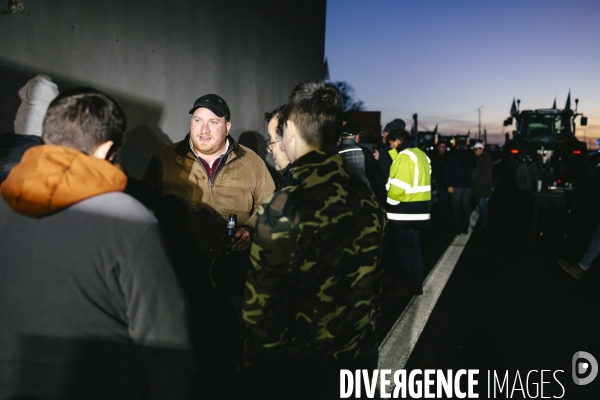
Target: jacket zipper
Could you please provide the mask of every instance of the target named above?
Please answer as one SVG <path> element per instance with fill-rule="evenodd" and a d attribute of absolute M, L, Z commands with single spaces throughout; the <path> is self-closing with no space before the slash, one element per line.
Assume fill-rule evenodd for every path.
<path fill-rule="evenodd" d="M 194 149 L 190 149 L 197 161 L 201 166 L 204 170 L 208 178 L 211 191 L 211 193 L 214 192 L 214 179 L 216 179 L 217 173 L 220 172 L 219 167 L 221 162 L 228 157 L 229 153 L 234 151 L 232 147 L 231 151 L 225 153 L 220 159 L 212 179 L 210 177 L 208 172 L 204 166 L 204 164 L 200 161 L 199 156 L 192 150 Z M 235 157 L 231 160 L 235 159 Z"/>

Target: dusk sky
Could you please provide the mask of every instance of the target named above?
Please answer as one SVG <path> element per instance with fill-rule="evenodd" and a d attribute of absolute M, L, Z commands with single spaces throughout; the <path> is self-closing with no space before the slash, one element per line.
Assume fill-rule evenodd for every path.
<path fill-rule="evenodd" d="M 331 81 L 345 80 L 354 87 L 356 99 L 364 101 L 366 111 L 381 111 L 382 126 L 394 118 L 402 118 L 411 126 L 413 113 L 419 114 L 419 131 L 433 130 L 437 123 L 440 134 L 465 134 L 470 130 L 473 138 L 478 132 L 478 110 L 481 106 L 481 132 L 486 127 L 489 143 L 504 144 L 502 121 L 508 117 L 513 98 L 521 99 L 521 109 L 550 108 L 556 97 L 557 108 L 563 108 L 571 89 L 571 107 L 575 107 L 574 98 L 580 99 L 578 111 L 588 117 L 588 126 L 577 128 L 577 137 L 596 147 L 596 139 L 600 135 L 600 1 L 596 0 L 421 0 L 374 0 L 327 0 L 326 53 Z"/>

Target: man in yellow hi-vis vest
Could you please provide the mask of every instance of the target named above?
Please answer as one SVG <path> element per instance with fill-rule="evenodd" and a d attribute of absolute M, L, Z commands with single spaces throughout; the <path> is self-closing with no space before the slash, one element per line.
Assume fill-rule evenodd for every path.
<path fill-rule="evenodd" d="M 387 185 L 387 201 L 386 208 L 388 219 L 394 231 L 396 238 L 396 245 L 400 263 L 400 278 L 403 286 L 400 290 L 399 296 L 419 295 L 423 293 L 422 289 L 424 269 L 420 240 L 420 229 L 430 227 L 431 191 L 431 171 L 430 160 L 424 152 L 420 150 L 408 132 L 404 130 L 396 130 L 388 133 L 388 141 L 391 147 L 390 154 L 393 160 Z"/>

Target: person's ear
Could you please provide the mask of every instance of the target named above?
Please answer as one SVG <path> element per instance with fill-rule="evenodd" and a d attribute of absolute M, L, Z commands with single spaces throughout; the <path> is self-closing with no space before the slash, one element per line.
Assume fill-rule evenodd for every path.
<path fill-rule="evenodd" d="M 290 120 L 287 120 L 285 124 L 286 124 L 284 132 L 285 132 L 284 136 L 284 140 L 287 135 L 287 139 L 286 142 L 291 144 L 295 139 L 296 133 L 296 127 L 294 122 Z"/>
<path fill-rule="evenodd" d="M 97 158 L 104 159 L 106 160 L 112 147 L 114 146 L 114 141 L 113 143 L 112 139 L 101 144 L 93 151 L 91 155 Z M 110 158 L 115 155 L 112 153 Z"/>

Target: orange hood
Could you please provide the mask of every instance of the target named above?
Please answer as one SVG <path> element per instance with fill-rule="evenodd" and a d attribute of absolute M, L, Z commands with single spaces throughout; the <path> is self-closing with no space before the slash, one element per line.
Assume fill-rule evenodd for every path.
<path fill-rule="evenodd" d="M 127 178 L 123 172 L 109 162 L 66 147 L 47 144 L 33 147 L 25 152 L 20 163 L 14 167 L 0 187 L 3 198 L 14 211 L 32 217 L 40 217 L 88 198 L 109 192 L 118 191 L 123 191 L 127 182 Z"/>

